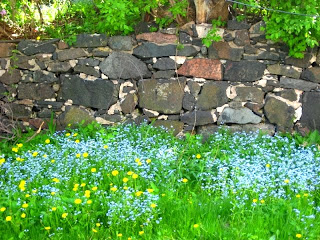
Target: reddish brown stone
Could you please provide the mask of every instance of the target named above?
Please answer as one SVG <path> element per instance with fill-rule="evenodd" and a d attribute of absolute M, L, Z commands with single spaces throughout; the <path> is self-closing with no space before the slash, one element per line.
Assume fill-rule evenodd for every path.
<path fill-rule="evenodd" d="M 153 42 L 157 44 L 162 44 L 177 43 L 178 41 L 178 37 L 175 35 L 165 34 L 158 32 L 154 32 L 150 33 L 143 33 L 136 36 L 136 39 L 139 40 L 145 40 L 151 42 Z"/>
<path fill-rule="evenodd" d="M 192 60 L 187 60 L 178 70 L 178 74 L 180 75 L 197 77 L 201 78 L 217 80 L 222 80 L 222 65 L 220 61 L 219 60 L 205 59 L 190 59 Z"/>
<path fill-rule="evenodd" d="M 0 43 L 0 58 L 3 58 L 12 56 L 12 49 L 13 51 L 16 47 L 16 44 L 12 43 Z"/>
<path fill-rule="evenodd" d="M 63 41 L 59 41 L 57 45 L 59 50 L 62 50 L 70 48 L 69 47 L 67 43 Z"/>
<path fill-rule="evenodd" d="M 48 127 L 48 121 L 49 123 L 50 119 L 43 119 L 38 118 L 34 119 L 29 119 L 29 122 L 30 126 L 36 128 L 34 129 L 39 129 L 41 125 L 41 129 L 47 129 Z M 53 121 L 53 124 L 57 123 L 56 122 L 55 118 Z"/>

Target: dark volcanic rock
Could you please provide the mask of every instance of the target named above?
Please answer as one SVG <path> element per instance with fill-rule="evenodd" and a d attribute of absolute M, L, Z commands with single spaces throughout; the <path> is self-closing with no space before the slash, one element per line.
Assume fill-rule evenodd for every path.
<path fill-rule="evenodd" d="M 176 68 L 176 64 L 175 61 L 170 58 L 159 58 L 155 64 L 153 64 L 153 68 L 155 69 L 162 70 L 174 70 Z"/>
<path fill-rule="evenodd" d="M 320 84 L 315 83 L 298 79 L 291 78 L 285 77 L 281 77 L 280 80 L 280 86 L 284 88 L 295 89 L 301 90 L 304 91 L 309 91 L 313 90 L 318 89 L 320 88 Z"/>
<path fill-rule="evenodd" d="M 263 103 L 264 97 L 264 93 L 260 88 L 254 87 L 236 87 L 236 91 L 237 95 L 234 99 L 236 101 L 244 102 L 248 101 L 258 103 Z"/>
<path fill-rule="evenodd" d="M 129 94 L 127 95 L 126 95 L 124 100 L 120 102 L 120 105 L 123 113 L 125 114 L 129 114 L 133 112 L 138 103 L 138 99 L 136 95 L 134 94 Z"/>
<path fill-rule="evenodd" d="M 208 57 L 211 59 L 219 59 L 217 60 L 223 59 L 235 61 L 240 61 L 244 52 L 244 50 L 243 48 L 235 47 L 231 47 L 228 42 L 215 42 L 209 47 L 208 52 Z"/>
<path fill-rule="evenodd" d="M 108 39 L 106 35 L 102 34 L 79 34 L 81 35 L 77 35 L 77 38 L 75 44 L 74 42 L 74 47 L 86 48 L 101 47 L 107 46 L 108 42 Z"/>
<path fill-rule="evenodd" d="M 302 113 L 301 122 L 302 126 L 306 127 L 310 130 L 316 130 L 320 131 L 320 111 L 319 104 L 314 104 L 320 102 L 320 92 L 307 92 L 303 94 L 302 103 Z"/>
<path fill-rule="evenodd" d="M 74 72 L 77 73 L 84 73 L 88 75 L 95 76 L 93 77 L 98 77 L 98 79 L 101 75 L 99 71 L 100 70 L 98 70 L 93 67 L 81 65 L 76 65 L 74 68 Z"/>
<path fill-rule="evenodd" d="M 227 28 L 230 30 L 236 30 L 247 29 L 247 31 L 250 27 L 251 26 L 247 23 L 243 22 L 239 22 L 236 20 L 229 20 L 227 23 Z"/>
<path fill-rule="evenodd" d="M 72 68 L 69 62 L 52 62 L 48 64 L 48 71 L 53 72 L 59 73 L 63 73 L 68 72 Z"/>
<path fill-rule="evenodd" d="M 18 50 L 24 54 L 30 56 L 30 55 L 34 55 L 40 53 L 53 53 L 56 49 L 56 48 L 53 44 L 59 41 L 59 39 L 52 39 L 52 40 L 37 42 L 36 41 L 24 40 L 19 43 L 17 47 Z"/>
<path fill-rule="evenodd" d="M 113 36 L 109 38 L 109 42 L 108 44 L 110 48 L 114 50 L 125 51 L 131 51 L 133 47 L 133 41 L 131 37 L 129 36 Z"/>
<path fill-rule="evenodd" d="M 72 49 L 69 49 L 63 50 L 59 52 L 57 52 L 57 58 L 59 61 L 63 61 L 67 60 L 76 59 L 82 57 L 87 57 L 88 55 L 88 53 L 84 50 L 80 48 L 76 48 Z"/>
<path fill-rule="evenodd" d="M 271 75 L 272 74 L 281 75 L 286 76 L 292 78 L 299 79 L 301 74 L 301 72 L 296 69 L 295 69 L 291 66 L 282 65 L 278 64 L 273 64 L 275 65 L 269 65 L 268 68 L 267 68 Z"/>
<path fill-rule="evenodd" d="M 158 79 L 162 78 L 163 79 L 170 79 L 170 78 L 175 76 L 175 70 L 169 70 L 167 71 L 158 71 L 153 73 L 153 78 Z"/>
<path fill-rule="evenodd" d="M 265 68 L 266 68 L 265 64 L 253 61 L 247 61 L 241 60 L 243 61 L 237 62 L 227 61 L 225 68 L 225 72 L 224 79 L 225 80 L 236 82 L 252 82 L 261 79 L 264 73 Z"/>
<path fill-rule="evenodd" d="M 15 69 L 7 71 L 2 75 L 0 77 L 0 82 L 5 83 L 3 84 L 9 85 L 17 83 L 20 81 L 22 76 L 21 77 L 21 72 L 19 70 Z"/>
<path fill-rule="evenodd" d="M 183 122 L 167 120 L 156 120 L 153 124 L 153 126 L 158 127 L 162 127 L 166 129 L 170 132 L 175 136 L 179 133 L 183 131 L 184 124 Z"/>
<path fill-rule="evenodd" d="M 181 117 L 181 121 L 191 126 L 197 126 L 211 124 L 217 121 L 215 112 L 211 111 L 191 111 L 193 112 L 188 112 L 183 114 Z"/>
<path fill-rule="evenodd" d="M 313 67 L 311 68 L 306 69 L 302 72 L 301 77 L 301 78 L 306 80 L 318 83 L 320 83 L 320 67 Z"/>
<path fill-rule="evenodd" d="M 70 124 L 75 125 L 83 122 L 85 126 L 86 125 L 96 120 L 86 111 L 77 107 L 72 106 L 68 108 L 67 108 L 65 112 L 59 116 L 58 120 L 58 124 L 63 127 L 67 127 L 69 123 Z"/>
<path fill-rule="evenodd" d="M 223 105 L 228 102 L 228 98 L 226 94 L 226 91 L 229 85 L 225 82 L 207 82 L 203 85 L 201 93 L 199 94 L 197 104 L 196 102 L 197 109 L 202 110 L 208 110 L 216 108 Z"/>
<path fill-rule="evenodd" d="M 24 84 L 19 84 L 18 89 L 18 98 L 21 99 L 41 100 L 53 98 L 55 97 L 55 93 L 51 85 L 47 84 L 39 83 L 41 84 L 31 83 L 28 83 Z"/>
<path fill-rule="evenodd" d="M 219 117 L 218 122 L 218 124 L 234 123 L 239 124 L 245 124 L 252 123 L 257 124 L 261 122 L 261 117 L 258 116 L 253 113 L 250 109 L 246 108 L 235 109 L 227 107 L 223 109 L 223 111 Z"/>

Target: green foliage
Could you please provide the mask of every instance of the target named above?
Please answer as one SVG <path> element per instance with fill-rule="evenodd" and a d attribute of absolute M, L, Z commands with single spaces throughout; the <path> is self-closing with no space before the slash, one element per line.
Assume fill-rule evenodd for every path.
<path fill-rule="evenodd" d="M 266 23 L 266 38 L 276 42 L 282 42 L 289 46 L 289 55 L 298 58 L 303 58 L 304 54 L 303 53 L 308 47 L 312 48 L 319 45 L 320 35 L 320 15 L 319 0 L 294 0 L 278 1 L 274 0 L 268 1 L 244 0 L 242 2 L 257 6 L 293 13 L 289 14 L 281 12 L 265 10 L 260 11 L 255 8 L 248 8 L 247 13 L 259 14 L 263 15 L 263 18 Z M 235 5 L 235 7 L 240 8 L 244 6 L 239 5 Z M 302 16 L 297 14 L 302 14 L 308 16 Z M 318 17 L 311 17 L 316 16 Z"/>
<path fill-rule="evenodd" d="M 221 35 L 220 37 L 217 33 L 218 31 L 217 27 L 223 26 L 227 23 L 223 21 L 221 21 L 221 17 L 220 16 L 218 20 L 212 20 L 212 28 L 208 33 L 206 37 L 202 39 L 202 43 L 207 47 L 210 47 L 213 42 L 217 42 L 222 40 Z"/>

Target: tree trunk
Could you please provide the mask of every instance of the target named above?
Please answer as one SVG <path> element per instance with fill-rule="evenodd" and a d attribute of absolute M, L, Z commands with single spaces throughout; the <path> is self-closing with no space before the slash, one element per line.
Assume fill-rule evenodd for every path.
<path fill-rule="evenodd" d="M 220 16 L 222 21 L 227 21 L 228 19 L 229 14 L 228 7 L 229 4 L 224 0 L 194 0 L 194 2 L 196 10 L 196 23 L 204 23 L 208 22 L 213 19 L 218 19 Z"/>

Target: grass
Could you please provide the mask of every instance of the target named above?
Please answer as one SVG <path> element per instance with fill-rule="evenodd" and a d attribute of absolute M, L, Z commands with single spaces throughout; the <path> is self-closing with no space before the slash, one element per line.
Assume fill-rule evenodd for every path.
<path fill-rule="evenodd" d="M 26 141 L 27 136 L 13 145 L 2 142 L 0 154 L 0 231 L 2 239 L 199 239 L 265 239 L 269 240 L 282 239 L 320 239 L 320 153 L 315 144 L 304 147 L 297 144 L 296 138 L 289 136 L 278 136 L 272 137 L 261 134 L 232 134 L 222 131 L 203 143 L 200 136 L 187 135 L 185 139 L 178 139 L 162 130 L 145 125 L 137 126 L 126 125 L 104 129 L 96 124 L 76 129 L 68 129 L 62 132 L 40 134 L 30 141 Z"/>

